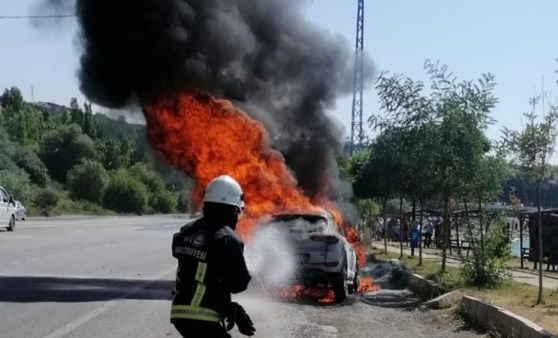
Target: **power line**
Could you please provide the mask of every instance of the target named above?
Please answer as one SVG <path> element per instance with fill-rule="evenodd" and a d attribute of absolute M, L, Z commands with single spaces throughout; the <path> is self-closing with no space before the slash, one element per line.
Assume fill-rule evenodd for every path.
<path fill-rule="evenodd" d="M 0 20 L 4 19 L 8 20 L 9 19 L 14 19 L 12 20 L 19 19 L 44 19 L 61 18 L 65 18 L 76 17 L 76 15 L 74 14 L 60 14 L 56 15 L 33 15 L 13 16 L 1 16 L 0 14 Z"/>

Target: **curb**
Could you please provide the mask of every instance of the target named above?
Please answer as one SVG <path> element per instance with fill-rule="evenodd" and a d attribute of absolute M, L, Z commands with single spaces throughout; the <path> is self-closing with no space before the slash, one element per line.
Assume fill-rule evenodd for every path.
<path fill-rule="evenodd" d="M 494 330 L 506 337 L 544 338 L 556 338 L 556 337 L 535 323 L 508 310 L 497 306 L 488 304 L 476 298 L 464 295 L 462 298 L 462 308 L 465 319 L 471 324 L 478 325 L 488 330 Z"/>
<path fill-rule="evenodd" d="M 461 301 L 462 312 L 465 321 L 474 326 L 479 326 L 489 331 L 495 331 L 502 335 L 502 337 L 549 338 L 558 338 L 537 324 L 504 308 L 488 304 L 476 298 L 462 294 Z M 419 295 L 423 301 L 430 300 L 424 306 L 434 308 L 452 306 L 450 304 L 459 303 L 459 296 L 461 292 L 458 290 L 445 294 L 443 289 L 436 283 L 420 275 L 408 272 L 407 281 L 407 285 L 408 289 Z"/>
<path fill-rule="evenodd" d="M 441 295 L 443 291 L 438 284 L 420 275 L 413 273 L 408 272 L 407 285 L 408 289 L 419 295 L 423 301 L 432 299 L 437 297 Z"/>

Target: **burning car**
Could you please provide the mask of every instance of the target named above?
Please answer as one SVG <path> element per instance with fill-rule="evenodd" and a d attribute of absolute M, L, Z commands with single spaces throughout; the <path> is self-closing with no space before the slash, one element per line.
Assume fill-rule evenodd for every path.
<path fill-rule="evenodd" d="M 332 288 L 336 302 L 340 302 L 347 298 L 348 294 L 357 291 L 359 283 L 356 256 L 354 249 L 340 231 L 333 218 L 329 213 L 324 212 L 317 214 L 279 214 L 272 216 L 268 224 L 279 228 L 283 231 L 287 231 L 295 254 L 298 260 L 296 275 L 293 283 L 307 287 L 325 286 Z"/>

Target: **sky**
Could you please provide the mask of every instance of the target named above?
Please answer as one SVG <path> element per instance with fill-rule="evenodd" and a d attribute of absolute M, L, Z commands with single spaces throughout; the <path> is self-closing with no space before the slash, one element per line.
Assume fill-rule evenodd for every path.
<path fill-rule="evenodd" d="M 449 66 L 460 79 L 475 79 L 485 72 L 494 74 L 498 83 L 495 93 L 500 102 L 493 112 L 497 123 L 489 128 L 488 135 L 491 139 L 499 139 L 503 125 L 514 130 L 522 128 L 522 114 L 530 109 L 527 101 L 535 92 L 540 94 L 542 86 L 549 95 L 557 94 L 558 45 L 553 39 L 558 35 L 558 21 L 554 18 L 558 10 L 558 0 L 494 0 L 490 1 L 474 0 L 463 1 L 433 0 L 377 0 L 365 2 L 365 51 L 373 60 L 377 69 L 400 73 L 416 80 L 428 81 L 422 67 L 426 59 L 437 60 Z M 38 21 L 0 19 L 0 90 L 13 86 L 20 87 L 26 100 L 45 101 L 69 105 L 70 97 L 76 97 L 83 101 L 76 76 L 79 62 L 79 46 L 76 38 L 77 26 L 74 18 L 60 20 L 58 25 L 45 25 Z M 336 34 L 346 38 L 348 48 L 354 49 L 355 39 L 357 0 L 300 0 L 303 4 L 304 16 L 331 34 Z M 31 9 L 37 0 L 0 0 L 0 16 L 39 14 Z M 348 137 L 350 130 L 352 95 L 338 99 L 336 107 L 328 112 L 344 125 Z M 365 123 L 368 116 L 378 113 L 378 100 L 371 83 L 365 91 L 364 106 Z"/>

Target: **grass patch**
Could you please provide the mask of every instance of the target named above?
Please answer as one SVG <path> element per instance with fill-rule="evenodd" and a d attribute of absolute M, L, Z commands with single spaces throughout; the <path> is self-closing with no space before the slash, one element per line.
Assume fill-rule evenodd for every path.
<path fill-rule="evenodd" d="M 404 263 L 412 272 L 416 273 L 436 282 L 445 290 L 454 290 L 464 286 L 464 281 L 459 268 L 448 266 L 446 266 L 446 272 L 442 272 L 440 264 L 432 261 L 423 259 L 422 265 L 418 265 L 418 254 L 415 256 L 404 256 L 400 261 Z M 382 250 L 372 249 L 370 252 L 378 259 L 382 260 L 395 259 L 399 259 L 399 255 L 394 253 L 386 253 Z"/>
<path fill-rule="evenodd" d="M 110 215 L 118 215 L 116 212 L 106 209 L 97 204 L 91 203 L 92 202 L 70 200 L 69 198 L 62 198 L 52 212 L 52 216 L 69 215 L 91 215 L 95 216 Z"/>
<path fill-rule="evenodd" d="M 75 215 L 105 216 L 118 215 L 118 213 L 104 208 L 99 205 L 92 203 L 84 201 L 75 201 L 70 199 L 66 197 L 62 197 L 57 206 L 51 211 L 50 216 Z M 27 216 L 43 216 L 42 211 L 37 207 L 31 204 L 27 209 Z"/>

